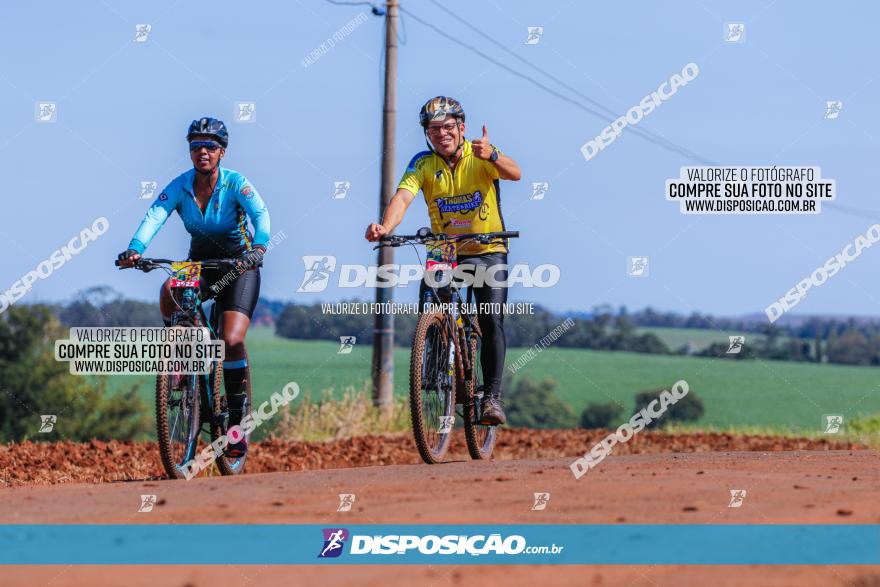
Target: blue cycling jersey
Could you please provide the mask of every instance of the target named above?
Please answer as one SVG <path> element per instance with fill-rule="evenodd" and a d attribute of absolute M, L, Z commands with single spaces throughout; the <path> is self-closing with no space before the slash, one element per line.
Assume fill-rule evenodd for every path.
<path fill-rule="evenodd" d="M 174 179 L 159 195 L 149 209 L 129 244 L 129 248 L 142 254 L 173 210 L 177 211 L 191 237 L 189 258 L 195 260 L 226 257 L 236 257 L 258 245 L 266 246 L 270 237 L 270 222 L 268 209 L 254 187 L 244 176 L 233 170 L 220 168 L 218 181 L 204 212 L 198 207 L 193 186 L 196 170 L 191 169 Z M 255 228 L 253 236 L 248 230 L 247 217 Z"/>

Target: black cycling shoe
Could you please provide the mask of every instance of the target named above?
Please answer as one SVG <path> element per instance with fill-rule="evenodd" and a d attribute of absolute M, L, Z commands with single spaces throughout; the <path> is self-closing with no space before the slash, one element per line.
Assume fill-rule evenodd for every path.
<path fill-rule="evenodd" d="M 248 441 L 246 437 L 237 443 L 230 443 L 224 451 L 224 457 L 236 459 L 244 456 L 247 454 L 248 446 Z"/>
<path fill-rule="evenodd" d="M 232 394 L 231 396 L 227 392 L 227 404 L 229 408 L 229 412 L 228 429 L 239 426 L 243 416 L 247 409 L 247 397 L 245 393 Z M 233 443 L 231 441 L 224 451 L 224 457 L 235 459 L 243 457 L 247 454 L 248 448 L 248 441 L 247 437 L 243 437 L 239 442 Z"/>
<path fill-rule="evenodd" d="M 483 425 L 495 426 L 505 424 L 506 422 L 506 416 L 503 410 L 503 403 L 498 395 L 488 395 L 483 398 L 481 409 L 481 418 L 479 423 Z"/>

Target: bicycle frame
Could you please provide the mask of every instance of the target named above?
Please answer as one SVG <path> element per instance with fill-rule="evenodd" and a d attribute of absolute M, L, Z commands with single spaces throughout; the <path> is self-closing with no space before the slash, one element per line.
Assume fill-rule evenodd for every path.
<path fill-rule="evenodd" d="M 216 303 L 211 295 L 202 301 L 200 283 L 183 280 L 176 280 L 174 271 L 165 266 L 175 266 L 174 262 L 167 259 L 151 259 L 141 258 L 134 267 L 146 272 L 159 268 L 166 270 L 178 284 L 172 284 L 171 295 L 177 309 L 171 315 L 171 326 L 199 327 L 204 326 L 208 328 L 212 339 L 221 339 L 221 331 L 220 318 Z M 207 390 L 212 389 L 216 375 L 216 367 L 212 366 L 210 374 L 200 375 L 204 384 L 201 388 L 203 393 L 202 401 L 213 414 L 213 397 Z M 188 261 L 189 266 L 199 266 L 199 274 L 205 266 L 215 269 L 234 266 L 236 259 L 215 259 L 202 261 Z M 204 305 L 205 301 L 212 301 L 210 317 L 206 315 Z"/>
<path fill-rule="evenodd" d="M 171 295 L 177 309 L 172 313 L 171 326 L 178 326 L 199 327 L 204 326 L 208 328 L 212 339 L 217 339 L 221 338 L 219 315 L 215 301 L 210 297 L 203 301 L 201 297 L 201 291 L 198 285 L 172 286 Z M 214 400 L 213 395 L 207 391 L 212 389 L 217 372 L 216 367 L 213 363 L 209 374 L 198 375 L 202 380 L 200 404 L 207 407 L 207 413 L 213 414 L 214 406 Z M 205 301 L 212 301 L 210 316 L 206 315 L 204 305 Z M 201 426 L 211 423 L 201 421 Z M 223 418 L 228 418 L 228 414 L 224 414 Z"/>
<path fill-rule="evenodd" d="M 477 357 L 470 357 L 470 345 L 466 344 L 472 333 L 481 334 L 476 313 L 459 311 L 462 307 L 470 308 L 473 295 L 472 286 L 468 287 L 466 303 L 462 301 L 461 290 L 454 279 L 448 285 L 437 288 L 429 285 L 419 301 L 422 308 L 434 298 L 439 302 L 449 302 L 452 309 L 448 335 L 453 342 L 456 376 L 461 385 L 456 386 L 459 394 L 455 403 L 463 404 L 474 400 L 465 390 L 464 382 L 470 379 Z M 416 235 L 406 236 L 392 236 L 384 237 L 379 245 L 396 247 L 406 244 L 424 244 L 429 246 L 451 242 L 477 241 L 485 244 L 494 240 L 519 237 L 519 231 L 506 231 L 490 233 L 479 233 L 456 235 L 434 234 L 427 228 L 421 228 Z M 444 271 L 449 269 L 440 269 L 437 277 Z"/>
<path fill-rule="evenodd" d="M 456 376 L 459 383 L 456 387 L 457 392 L 456 403 L 461 404 L 472 400 L 467 394 L 464 382 L 470 379 L 475 357 L 470 357 L 470 346 L 467 342 L 473 332 L 481 334 L 476 314 L 469 312 L 462 312 L 460 308 L 470 308 L 473 295 L 472 287 L 468 287 L 466 300 L 462 299 L 461 288 L 453 282 L 448 285 L 439 288 L 429 287 L 419 301 L 421 307 L 436 301 L 450 303 L 449 310 L 451 320 L 446 321 L 449 329 L 448 335 L 453 344 Z"/>
<path fill-rule="evenodd" d="M 221 390 L 222 364 L 212 362 L 209 372 L 202 374 L 188 373 L 157 374 L 156 385 L 157 433 L 161 458 L 165 471 L 170 478 L 191 478 L 190 464 L 193 460 L 200 436 L 206 425 L 211 439 L 215 442 L 227 434 L 229 422 L 229 410 Z M 206 315 L 205 302 L 211 300 L 219 290 L 213 288 L 203 296 L 202 270 L 245 270 L 237 259 L 223 259 L 175 262 L 165 259 L 139 259 L 129 266 L 147 272 L 160 268 L 169 274 L 170 297 L 175 307 L 169 319 L 169 327 L 207 327 L 210 339 L 216 341 L 222 337 L 220 308 L 215 301 Z M 217 456 L 217 466 L 223 475 L 235 475 L 243 472 L 246 454 L 231 457 Z M 246 390 L 246 406 L 250 404 L 252 391 L 249 384 Z"/>
<path fill-rule="evenodd" d="M 474 285 L 467 287 L 467 299 L 463 300 L 462 290 L 468 280 L 457 275 L 457 241 L 472 239 L 487 245 L 494 239 L 517 237 L 519 232 L 501 232 L 459 235 L 435 235 L 423 227 L 415 236 L 385 236 L 377 247 L 424 244 L 428 246 L 425 262 L 426 276 L 419 295 L 420 313 L 413 339 L 410 361 L 409 407 L 416 447 L 423 460 L 430 465 L 442 462 L 450 447 L 456 405 L 460 405 L 466 442 L 471 458 L 478 460 L 490 460 L 497 436 L 496 426 L 490 422 L 483 423 L 482 409 L 485 390 L 477 361 L 480 360 L 482 335 L 479 324 L 479 312 L 473 311 Z M 439 310 L 429 307 L 432 302 L 441 303 Z M 447 271 L 452 271 L 452 280 L 447 281 Z"/>

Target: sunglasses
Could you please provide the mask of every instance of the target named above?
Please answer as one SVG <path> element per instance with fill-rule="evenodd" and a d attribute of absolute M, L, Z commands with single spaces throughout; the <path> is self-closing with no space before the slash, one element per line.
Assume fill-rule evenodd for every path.
<path fill-rule="evenodd" d="M 433 136 L 438 136 L 444 131 L 448 134 L 452 134 L 458 126 L 458 123 L 454 122 L 450 122 L 442 125 L 432 126 L 427 127 L 427 133 Z"/>
<path fill-rule="evenodd" d="M 221 148 L 220 144 L 214 141 L 192 141 L 190 144 L 190 151 L 197 151 L 204 147 L 208 151 L 213 153 Z"/>

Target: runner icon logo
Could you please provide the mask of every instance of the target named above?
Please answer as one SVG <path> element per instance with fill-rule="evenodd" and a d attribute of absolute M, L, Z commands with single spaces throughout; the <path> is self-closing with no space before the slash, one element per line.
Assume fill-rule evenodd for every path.
<path fill-rule="evenodd" d="M 745 39 L 745 27 L 744 23 L 725 23 L 724 27 L 724 41 L 728 43 L 742 43 Z"/>
<path fill-rule="evenodd" d="M 152 199 L 153 196 L 159 184 L 155 181 L 141 181 L 140 199 Z"/>
<path fill-rule="evenodd" d="M 338 512 L 346 512 L 351 511 L 354 502 L 356 498 L 356 494 L 339 494 L 340 503 L 337 509 Z"/>
<path fill-rule="evenodd" d="M 57 105 L 53 102 L 38 102 L 36 105 L 36 121 L 42 123 L 54 123 L 57 119 Z"/>
<path fill-rule="evenodd" d="M 529 199 L 534 200 L 543 200 L 546 194 L 549 189 L 549 182 L 532 182 L 532 186 L 533 192 Z"/>
<path fill-rule="evenodd" d="M 41 425 L 39 429 L 39 433 L 48 433 L 52 432 L 57 421 L 57 415 L 41 415 Z"/>
<path fill-rule="evenodd" d="M 729 347 L 725 354 L 739 354 L 743 347 L 745 340 L 745 336 L 729 336 Z"/>
<path fill-rule="evenodd" d="M 534 493 L 534 503 L 531 509 L 533 511 L 545 510 L 550 498 L 550 493 Z"/>
<path fill-rule="evenodd" d="M 242 123 L 252 123 L 256 121 L 256 111 L 255 113 L 256 106 L 254 102 L 236 102 L 234 113 L 236 121 Z"/>
<path fill-rule="evenodd" d="M 746 496 L 746 490 L 731 489 L 730 494 L 731 498 L 728 507 L 731 508 L 737 508 L 741 507 L 743 503 Z"/>
<path fill-rule="evenodd" d="M 135 24 L 135 35 L 134 42 L 139 43 L 146 42 L 151 31 L 151 24 Z"/>
<path fill-rule="evenodd" d="M 529 45 L 534 45 L 538 44 L 542 35 L 544 31 L 544 27 L 540 26 L 528 26 L 527 29 L 527 38 L 524 44 Z"/>
<path fill-rule="evenodd" d="M 145 513 L 152 511 L 157 502 L 157 495 L 141 495 L 141 503 L 139 507 L 138 512 Z"/>
<path fill-rule="evenodd" d="M 824 117 L 826 119 L 837 119 L 842 109 L 842 101 L 826 101 L 826 107 Z"/>
<path fill-rule="evenodd" d="M 648 264 L 649 260 L 648 257 L 637 257 L 628 257 L 628 276 L 633 277 L 648 277 Z"/>
<path fill-rule="evenodd" d="M 329 255 L 306 255 L 302 257 L 305 269 L 305 274 L 302 282 L 297 292 L 302 293 L 306 292 L 311 293 L 324 291 L 328 285 L 330 273 L 334 271 L 336 267 L 336 257 Z"/>
<path fill-rule="evenodd" d="M 353 347 L 356 343 L 356 336 L 340 336 L 340 347 L 337 354 L 349 354 L 353 351 Z"/>
<path fill-rule="evenodd" d="M 344 199 L 347 195 L 348 191 L 351 186 L 351 182 L 347 181 L 334 181 L 334 192 L 332 198 L 335 199 Z"/>
<path fill-rule="evenodd" d="M 441 416 L 440 419 L 441 421 L 440 426 L 438 429 L 438 433 L 442 434 L 446 433 L 450 433 L 454 425 L 454 416 Z"/>
<path fill-rule="evenodd" d="M 324 539 L 322 549 L 317 558 L 334 558 L 338 557 L 342 554 L 344 544 L 349 536 L 349 530 L 342 528 L 326 528 L 322 530 Z"/>
<path fill-rule="evenodd" d="M 836 434 L 840 433 L 843 423 L 843 415 L 835 414 L 827 414 L 823 416 L 824 420 L 824 434 Z"/>

